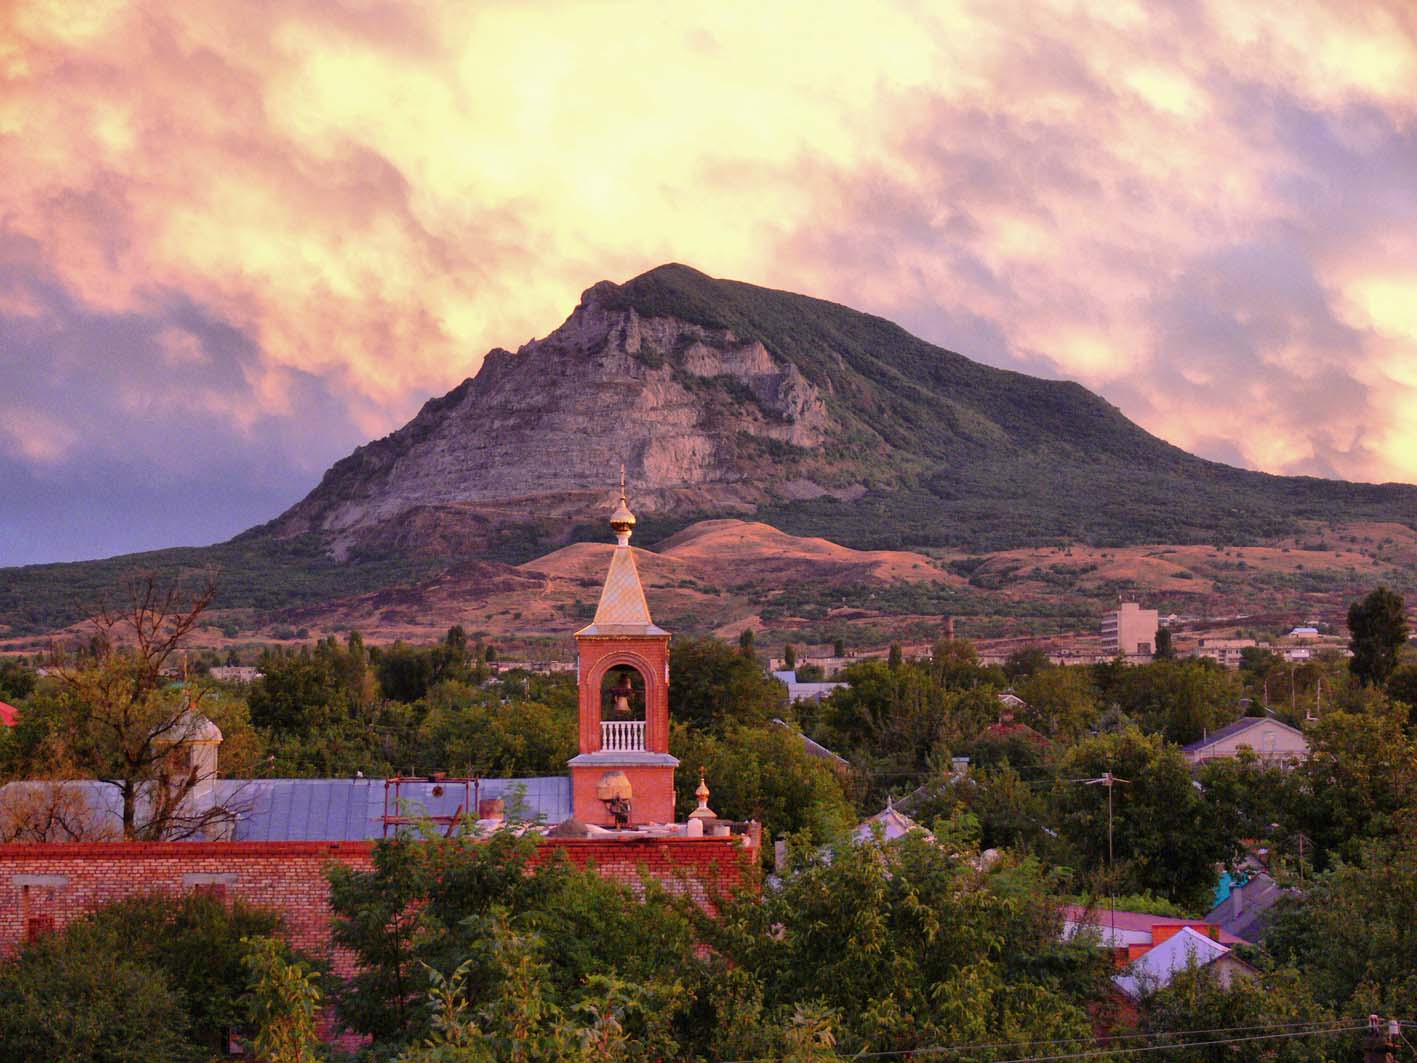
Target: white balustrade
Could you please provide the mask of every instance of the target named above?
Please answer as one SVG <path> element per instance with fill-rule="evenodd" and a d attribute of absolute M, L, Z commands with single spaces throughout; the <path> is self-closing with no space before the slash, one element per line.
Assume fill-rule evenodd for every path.
<path fill-rule="evenodd" d="M 645 721 L 601 721 L 602 740 L 601 749 L 607 752 L 640 752 L 645 750 Z"/>

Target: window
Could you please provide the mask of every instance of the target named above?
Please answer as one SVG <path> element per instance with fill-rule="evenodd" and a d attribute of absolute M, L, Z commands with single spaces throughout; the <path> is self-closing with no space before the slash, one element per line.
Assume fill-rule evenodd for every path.
<path fill-rule="evenodd" d="M 226 902 L 228 895 L 228 889 L 226 884 L 221 882 L 201 882 L 193 885 L 192 891 L 194 895 L 206 897 L 219 901 Z"/>
<path fill-rule="evenodd" d="M 36 915 L 28 918 L 26 928 L 26 942 L 32 942 L 43 936 L 55 932 L 55 921 L 53 915 Z"/>

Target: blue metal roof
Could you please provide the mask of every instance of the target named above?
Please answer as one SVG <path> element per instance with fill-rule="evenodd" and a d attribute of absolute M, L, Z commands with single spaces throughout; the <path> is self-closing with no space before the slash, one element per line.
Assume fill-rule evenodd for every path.
<path fill-rule="evenodd" d="M 234 841 L 356 841 L 384 837 L 385 779 L 342 779 L 219 779 L 214 783 L 212 800 L 235 815 Z M 399 790 L 401 807 L 388 809 L 390 813 L 410 817 L 477 813 L 477 801 L 501 797 L 508 820 L 541 821 L 551 826 L 571 817 L 571 784 L 569 776 L 538 778 L 481 779 L 469 794 L 461 783 L 403 780 Z M 81 791 L 93 825 L 117 830 L 120 818 L 116 787 L 94 780 L 73 780 L 62 783 L 66 792 Z M 46 784 L 18 782 L 3 787 L 34 787 Z"/>

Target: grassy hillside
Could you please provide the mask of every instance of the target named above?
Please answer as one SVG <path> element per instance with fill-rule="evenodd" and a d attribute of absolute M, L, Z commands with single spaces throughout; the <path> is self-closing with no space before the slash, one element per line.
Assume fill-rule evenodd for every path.
<path fill-rule="evenodd" d="M 28 635 L 61 629 L 92 613 L 95 604 L 134 569 L 153 571 L 166 580 L 211 571 L 219 587 L 216 608 L 250 610 L 261 613 L 406 582 L 429 572 L 432 564 L 398 559 L 341 564 L 330 559 L 316 538 L 307 537 L 287 541 L 239 539 L 208 547 L 178 548 L 125 555 L 101 560 L 0 569 L 0 636 Z"/>

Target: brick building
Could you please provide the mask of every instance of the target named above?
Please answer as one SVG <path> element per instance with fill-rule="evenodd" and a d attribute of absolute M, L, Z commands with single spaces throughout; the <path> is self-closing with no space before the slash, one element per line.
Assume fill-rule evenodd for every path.
<path fill-rule="evenodd" d="M 579 753 L 569 763 L 570 776 L 551 779 L 418 780 L 338 779 L 245 780 L 218 777 L 219 732 L 198 717 L 179 752 L 203 774 L 193 800 L 219 802 L 231 812 L 193 839 L 146 842 L 122 841 L 112 787 L 92 780 L 8 784 L 3 793 L 21 804 L 47 787 L 82 812 L 82 841 L 0 843 L 0 955 L 11 952 L 29 937 L 58 928 L 95 907 L 138 894 L 202 890 L 273 909 L 282 914 L 291 943 L 330 961 L 336 971 L 350 971 L 348 958 L 334 954 L 330 942 L 327 867 L 332 863 L 367 869 L 376 839 L 399 830 L 416 814 L 436 817 L 452 831 L 475 816 L 482 831 L 509 825 L 538 837 L 541 859 L 563 852 L 572 862 L 638 887 L 642 870 L 702 903 L 742 882 L 758 859 L 758 825 L 721 822 L 707 807 L 707 789 L 700 788 L 700 807 L 683 823 L 674 823 L 674 759 L 669 753 L 669 633 L 653 625 L 628 540 L 635 521 L 623 495 L 611 521 L 618 539 L 594 622 L 578 633 Z"/>

